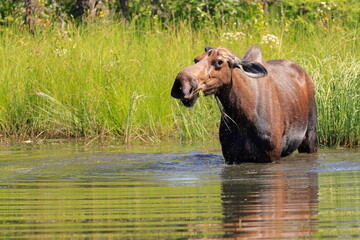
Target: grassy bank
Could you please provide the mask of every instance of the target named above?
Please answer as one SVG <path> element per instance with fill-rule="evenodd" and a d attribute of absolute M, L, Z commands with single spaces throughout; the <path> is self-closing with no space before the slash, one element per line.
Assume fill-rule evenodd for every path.
<path fill-rule="evenodd" d="M 201 98 L 193 109 L 186 109 L 178 102 L 170 97 L 170 90 L 177 72 L 187 65 L 192 63 L 192 59 L 203 51 L 205 45 L 218 46 L 223 44 L 241 56 L 251 44 L 259 44 L 263 49 L 264 59 L 286 58 L 293 60 L 302 65 L 315 80 L 319 115 L 319 122 L 318 126 L 320 143 L 330 145 L 358 145 L 360 129 L 360 76 L 360 53 L 358 27 L 344 29 L 337 27 L 321 28 L 308 31 L 277 26 L 258 29 L 239 30 L 234 24 L 223 29 L 206 28 L 195 30 L 181 24 L 165 29 L 159 27 L 154 23 L 148 23 L 139 30 L 134 26 L 126 27 L 121 23 L 107 22 L 81 27 L 68 26 L 65 34 L 58 29 L 32 35 L 14 28 L 1 30 L 0 58 L 0 130 L 2 139 L 14 138 L 20 140 L 31 138 L 41 139 L 59 137 L 85 137 L 90 139 L 103 137 L 118 138 L 125 142 L 137 140 L 148 142 L 158 141 L 169 137 L 182 140 L 203 139 L 213 138 L 217 136 L 220 115 L 213 97 Z M 262 39 L 267 33 L 277 36 L 277 41 Z M 241 30 L 242 34 L 233 34 Z"/>

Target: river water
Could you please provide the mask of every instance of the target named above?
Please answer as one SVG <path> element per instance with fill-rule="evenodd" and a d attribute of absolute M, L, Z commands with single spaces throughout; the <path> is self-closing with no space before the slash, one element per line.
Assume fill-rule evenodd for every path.
<path fill-rule="evenodd" d="M 194 144 L 182 145 L 178 143 L 172 144 L 133 146 L 85 147 L 81 144 L 67 143 L 49 143 L 38 145 L 0 146 L 0 238 L 5 239 L 183 239 L 333 239 L 360 239 L 360 150 L 344 150 L 320 149 L 318 154 L 294 154 L 273 164 L 260 164 L 224 165 L 220 149 L 218 143 Z"/>

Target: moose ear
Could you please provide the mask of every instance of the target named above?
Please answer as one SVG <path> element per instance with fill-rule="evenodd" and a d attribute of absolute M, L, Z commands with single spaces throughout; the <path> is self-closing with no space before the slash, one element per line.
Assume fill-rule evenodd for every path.
<path fill-rule="evenodd" d="M 268 75 L 268 72 L 263 65 L 257 62 L 253 62 L 239 59 L 235 59 L 235 60 L 233 63 L 233 67 L 237 67 L 243 70 L 246 75 L 252 78 L 260 78 L 264 77 Z"/>
<path fill-rule="evenodd" d="M 205 47 L 205 52 L 207 52 L 212 49 L 214 49 L 212 47 L 208 46 Z"/>

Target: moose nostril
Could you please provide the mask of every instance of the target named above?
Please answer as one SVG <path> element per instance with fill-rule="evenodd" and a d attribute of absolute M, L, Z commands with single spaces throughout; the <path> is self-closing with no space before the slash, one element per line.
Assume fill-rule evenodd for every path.
<path fill-rule="evenodd" d="M 175 98 L 183 98 L 184 96 L 184 95 L 181 84 L 178 80 L 175 80 L 175 82 L 172 88 L 171 92 L 171 96 Z"/>
<path fill-rule="evenodd" d="M 193 92 L 193 87 L 191 87 L 189 91 L 186 93 L 185 92 L 184 99 L 186 99 L 190 98 Z"/>
<path fill-rule="evenodd" d="M 184 94 L 184 99 L 187 99 L 192 97 L 197 88 L 197 84 L 195 80 L 193 78 L 190 82 L 190 84 L 188 88 L 188 90 L 187 92 L 185 88 L 183 92 Z"/>

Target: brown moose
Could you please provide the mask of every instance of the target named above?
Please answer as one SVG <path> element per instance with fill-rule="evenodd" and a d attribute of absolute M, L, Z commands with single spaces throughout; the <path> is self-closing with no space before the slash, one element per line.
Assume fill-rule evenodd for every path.
<path fill-rule="evenodd" d="M 216 99 L 221 101 L 222 107 L 219 105 L 222 115 L 220 126 L 220 139 L 223 154 L 226 163 L 231 164 L 245 162 L 273 162 L 282 157 L 290 154 L 298 148 L 299 152 L 313 153 L 317 151 L 316 127 L 317 123 L 317 111 L 314 93 L 314 85 L 310 76 L 297 64 L 288 60 L 279 60 L 263 61 L 261 49 L 252 45 L 241 59 L 225 47 L 212 48 L 207 46 L 204 53 L 194 59 L 195 64 L 185 68 L 177 75 L 170 94 L 175 98 L 180 99 L 185 106 L 192 107 L 199 96 L 199 91 L 203 92 L 205 96 L 214 94 Z"/>

